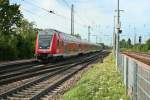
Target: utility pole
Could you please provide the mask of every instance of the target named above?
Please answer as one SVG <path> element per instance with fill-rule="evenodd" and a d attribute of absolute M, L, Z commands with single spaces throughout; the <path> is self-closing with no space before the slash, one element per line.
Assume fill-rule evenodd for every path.
<path fill-rule="evenodd" d="M 136 36 L 137 38 L 136 34 L 137 36 L 136 32 L 136 28 L 134 26 L 134 46 L 136 43 Z"/>
<path fill-rule="evenodd" d="M 98 42 L 98 36 L 96 34 L 96 45 Z"/>
<path fill-rule="evenodd" d="M 91 27 L 89 25 L 88 27 L 88 42 L 90 42 L 90 33 L 91 35 L 90 31 Z"/>
<path fill-rule="evenodd" d="M 102 43 L 101 37 L 99 37 L 99 43 Z"/>
<path fill-rule="evenodd" d="M 116 20 L 116 16 L 114 16 L 114 25 L 113 38 L 113 55 L 115 56 L 116 44 L 116 36 L 115 27 L 116 23 L 115 25 L 116 21 L 115 18 Z"/>
<path fill-rule="evenodd" d="M 91 36 L 95 36 L 96 40 L 96 43 L 98 43 L 97 40 L 98 40 L 98 36 L 97 35 L 93 35 Z"/>
<path fill-rule="evenodd" d="M 116 70 L 118 66 L 118 59 L 119 55 L 118 57 L 119 53 L 119 34 L 123 31 L 119 29 L 121 28 L 120 21 L 120 11 L 121 11 L 119 7 L 120 6 L 119 3 L 120 5 L 119 0 L 118 1 L 117 14 L 117 19 L 116 32 L 117 30 L 116 35 Z"/>
<path fill-rule="evenodd" d="M 72 3 L 71 10 L 71 35 L 74 35 L 74 5 Z"/>
<path fill-rule="evenodd" d="M 105 36 L 109 39 L 108 40 L 112 41 L 110 42 L 110 46 L 112 46 L 112 42 L 113 38 L 112 40 L 113 36 L 109 35 L 103 35 Z"/>
<path fill-rule="evenodd" d="M 130 33 L 131 25 L 129 23 L 129 35 Z"/>

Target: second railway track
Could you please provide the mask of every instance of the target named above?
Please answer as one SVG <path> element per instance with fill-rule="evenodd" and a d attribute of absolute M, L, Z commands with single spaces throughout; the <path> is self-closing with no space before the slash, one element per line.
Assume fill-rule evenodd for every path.
<path fill-rule="evenodd" d="M 127 55 L 142 62 L 146 64 L 150 65 L 150 53 L 138 52 L 124 52 L 123 54 Z"/>

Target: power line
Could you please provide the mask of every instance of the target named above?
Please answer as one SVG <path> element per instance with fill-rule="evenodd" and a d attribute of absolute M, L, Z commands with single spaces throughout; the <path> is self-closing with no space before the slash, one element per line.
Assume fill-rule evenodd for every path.
<path fill-rule="evenodd" d="M 55 15 L 67 20 L 71 21 L 71 18 L 69 18 L 65 16 L 59 14 L 51 10 L 48 10 L 39 6 L 39 5 L 33 3 L 33 2 L 26 1 L 22 0 L 25 2 L 30 5 L 34 5 L 33 6 L 40 9 L 49 13 L 55 14 Z M 78 21 L 75 21 L 75 23 L 77 23 L 84 27 L 84 25 L 82 25 L 82 23 Z M 63 0 L 68 7 L 70 8 L 70 7 L 66 0 Z M 81 20 L 82 20 L 83 24 L 84 22 L 81 18 L 79 15 L 80 14 L 77 14 L 80 19 Z M 28 10 L 26 10 L 27 12 L 32 13 L 34 12 L 32 12 Z M 40 15 L 38 15 L 38 16 L 39 16 Z M 34 13 L 34 14 L 35 14 L 35 13 Z M 36 14 L 36 15 L 37 15 L 37 14 Z"/>
<path fill-rule="evenodd" d="M 77 12 L 74 8 L 74 12 L 80 20 L 84 23 L 84 22 L 87 23 Z M 69 4 L 66 0 L 63 0 L 67 7 L 69 7 L 71 9 L 70 5 Z M 88 25 L 87 24 L 87 26 L 88 26 Z"/>
<path fill-rule="evenodd" d="M 71 7 L 67 1 L 65 0 L 63 0 L 67 7 L 71 8 Z"/>
<path fill-rule="evenodd" d="M 26 1 L 28 0 L 22 0 L 25 2 L 31 5 L 35 5 L 34 6 L 47 12 L 48 12 L 48 10 L 39 6 L 40 5 L 35 4 L 32 2 Z"/>
<path fill-rule="evenodd" d="M 57 13 L 52 10 L 48 10 L 42 7 L 38 6 L 38 5 L 28 1 L 24 1 L 27 3 L 31 5 L 34 5 L 35 7 L 40 9 L 49 13 L 54 14 L 57 16 L 61 17 L 67 20 L 71 20 L 65 16 L 62 15 Z"/>
<path fill-rule="evenodd" d="M 83 22 L 88 23 L 84 20 L 83 19 L 83 18 L 78 14 L 76 10 L 74 10 L 75 13 L 79 19 Z"/>
<path fill-rule="evenodd" d="M 35 16 L 36 15 L 41 18 L 42 16 L 39 15 L 29 10 L 24 8 L 25 7 L 21 7 L 23 10 Z"/>
<path fill-rule="evenodd" d="M 23 7 L 22 8 L 23 10 L 29 13 L 34 16 L 37 16 L 42 19 L 46 22 L 47 22 L 47 19 L 43 19 L 44 16 L 42 16 L 27 9 Z M 63 27 L 67 29 L 68 29 L 70 28 L 63 26 L 65 25 L 59 25 L 61 24 L 58 25 L 57 23 L 58 26 Z"/>
<path fill-rule="evenodd" d="M 67 17 L 54 12 L 55 15 L 63 18 L 69 21 L 72 21 L 70 20 L 72 19 Z M 82 27 L 82 23 L 78 21 L 75 21 L 75 23 L 77 23 L 81 25 Z M 43 9 L 47 12 L 49 13 L 49 11 L 43 8 L 39 7 L 37 8 Z M 67 2 L 66 3 L 69 5 Z M 35 3 L 34 5 L 36 6 Z M 84 26 L 84 25 L 83 24 L 83 26 Z"/>

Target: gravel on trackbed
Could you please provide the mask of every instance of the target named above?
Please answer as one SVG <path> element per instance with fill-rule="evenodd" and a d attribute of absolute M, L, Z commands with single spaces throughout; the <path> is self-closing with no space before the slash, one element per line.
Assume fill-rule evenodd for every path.
<path fill-rule="evenodd" d="M 4 93 L 11 90 L 16 88 L 29 82 L 36 79 L 37 78 L 39 77 L 37 76 L 38 77 L 33 77 L 31 78 L 18 81 L 8 84 L 2 85 L 0 87 L 0 94 Z"/>
<path fill-rule="evenodd" d="M 66 81 L 62 84 L 56 89 L 50 93 L 49 93 L 41 99 L 44 100 L 62 100 L 62 98 L 63 94 L 73 87 L 77 82 L 77 81 L 81 79 L 82 75 L 84 75 L 85 72 L 88 72 L 86 71 L 93 67 L 91 63 L 90 65 L 89 65 L 85 68 L 77 73 L 72 77 L 68 80 Z M 99 59 L 98 60 L 99 62 Z"/>

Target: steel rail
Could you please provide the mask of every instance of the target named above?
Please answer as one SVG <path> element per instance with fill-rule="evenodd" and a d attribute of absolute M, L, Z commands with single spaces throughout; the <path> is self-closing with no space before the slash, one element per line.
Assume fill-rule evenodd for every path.
<path fill-rule="evenodd" d="M 75 61 L 77 61 L 77 60 L 82 58 L 83 57 L 84 57 L 83 55 L 82 57 L 77 58 L 79 59 L 76 58 L 69 60 L 65 62 L 61 62 L 57 64 L 42 66 L 39 65 L 39 67 L 32 67 L 25 70 L 23 69 L 22 71 L 18 71 L 15 73 L 11 72 L 13 73 L 9 73 L 5 75 L 1 75 L 0 78 L 0 85 L 1 85 L 17 81 L 28 78 L 33 77 L 37 75 L 43 74 L 45 73 L 49 73 L 47 72 L 52 71 L 60 68 L 62 67 L 55 67 L 57 66 L 61 66 L 72 63 Z"/>
<path fill-rule="evenodd" d="M 2 94 L 0 94 L 0 97 L 5 97 L 13 93 L 12 92 L 20 91 L 20 89 L 27 87 L 33 84 L 36 84 L 37 82 L 40 82 L 49 77 L 52 77 L 54 75 L 58 74 L 63 71 L 63 72 L 68 69 L 68 67 L 66 67 L 64 69 L 61 69 L 61 70 L 56 70 L 55 72 L 52 73 L 47 73 L 46 76 L 43 76 L 42 78 L 41 77 L 39 79 L 36 80 L 33 80 L 32 82 L 30 82 L 22 86 L 18 87 L 17 88 Z M 84 59 L 82 60 L 82 62 L 80 62 L 80 63 L 83 63 L 83 61 L 87 61 Z M 72 65 L 72 67 L 77 65 L 77 63 L 76 64 Z M 71 67 L 70 65 L 69 67 Z M 78 63 L 79 64 L 79 63 Z"/>

